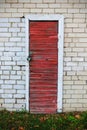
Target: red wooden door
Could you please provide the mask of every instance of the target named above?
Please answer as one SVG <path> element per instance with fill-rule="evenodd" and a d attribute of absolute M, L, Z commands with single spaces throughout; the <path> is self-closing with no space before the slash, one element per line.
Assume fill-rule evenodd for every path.
<path fill-rule="evenodd" d="M 29 44 L 31 60 L 30 63 L 30 79 L 29 98 L 29 102 L 30 112 L 35 113 L 56 113 L 57 109 L 57 86 L 58 80 L 57 82 L 58 62 L 58 49 L 57 45 L 58 41 L 58 22 L 56 21 L 30 21 L 29 24 L 29 33 L 30 35 L 29 40 L 30 46 Z"/>

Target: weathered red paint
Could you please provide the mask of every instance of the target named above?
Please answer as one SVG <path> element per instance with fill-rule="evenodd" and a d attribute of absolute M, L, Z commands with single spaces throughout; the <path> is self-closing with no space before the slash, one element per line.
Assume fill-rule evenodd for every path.
<path fill-rule="evenodd" d="M 30 36 L 30 40 L 29 38 L 30 44 L 30 49 L 32 61 L 31 59 L 30 64 L 30 98 L 30 112 L 35 113 L 55 113 L 57 109 L 57 73 L 58 67 L 57 69 L 58 63 L 58 51 L 57 47 L 58 37 L 58 22 L 56 21 L 41 21 L 39 22 L 35 21 L 36 22 L 32 21 L 30 23 L 30 30 L 29 28 Z"/>

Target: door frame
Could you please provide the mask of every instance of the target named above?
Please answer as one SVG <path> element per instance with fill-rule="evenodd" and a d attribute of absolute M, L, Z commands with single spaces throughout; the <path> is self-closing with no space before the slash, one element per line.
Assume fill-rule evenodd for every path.
<path fill-rule="evenodd" d="M 64 17 L 62 15 L 54 14 L 29 14 L 31 15 L 27 15 L 25 18 L 25 22 L 26 34 L 26 58 L 27 60 L 27 58 L 29 55 L 29 22 L 30 20 L 37 21 L 56 21 L 54 20 L 58 21 L 58 44 L 57 42 L 58 48 L 58 82 L 57 91 L 58 89 L 57 98 L 57 112 L 62 112 L 63 107 L 62 102 L 62 97 L 63 81 L 63 48 L 64 32 Z M 29 66 L 29 61 L 26 60 L 26 105 L 26 110 L 29 111 L 29 69 L 30 71 Z"/>

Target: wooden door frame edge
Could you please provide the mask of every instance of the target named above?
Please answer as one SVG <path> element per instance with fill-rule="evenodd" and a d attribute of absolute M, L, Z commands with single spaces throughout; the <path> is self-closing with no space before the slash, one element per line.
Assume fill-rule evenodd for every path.
<path fill-rule="evenodd" d="M 62 94 L 63 86 L 63 50 L 64 34 L 64 17 L 63 15 L 53 14 L 29 14 L 31 15 L 26 15 L 25 20 L 26 37 L 26 58 L 27 60 L 27 58 L 29 54 L 29 22 L 30 20 L 41 21 L 41 20 L 45 21 L 49 20 L 47 21 L 52 21 L 57 20 L 58 22 L 58 26 L 59 24 L 58 29 L 58 83 L 57 90 L 58 88 L 57 99 L 57 112 L 62 112 L 63 110 Z M 29 111 L 29 61 L 26 60 L 26 105 L 26 110 Z"/>

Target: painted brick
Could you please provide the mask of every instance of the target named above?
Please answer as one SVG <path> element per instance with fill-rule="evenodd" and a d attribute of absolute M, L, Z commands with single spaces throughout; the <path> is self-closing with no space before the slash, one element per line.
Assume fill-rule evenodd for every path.
<path fill-rule="evenodd" d="M 13 60 L 16 61 L 21 61 L 22 59 L 22 57 L 18 57 L 17 56 L 13 57 Z"/>
<path fill-rule="evenodd" d="M 87 43 L 87 38 L 79 38 L 79 42 Z"/>
<path fill-rule="evenodd" d="M 20 70 L 20 66 L 13 66 L 13 70 Z"/>
<path fill-rule="evenodd" d="M 72 80 L 75 80 L 73 81 L 78 80 L 78 76 L 72 76 L 72 78 L 71 76 Z M 76 86 L 75 85 L 75 87 L 76 87 Z"/>
<path fill-rule="evenodd" d="M 6 11 L 4 10 L 6 9 L 0 8 L 0 12 L 2 12 L 2 13 Z"/>
<path fill-rule="evenodd" d="M 77 66 L 79 67 L 72 67 L 72 71 L 79 71 L 83 70 L 83 67 L 81 66 Z"/>
<path fill-rule="evenodd" d="M 9 28 L 9 32 L 20 32 L 20 28 Z"/>
<path fill-rule="evenodd" d="M 72 107 L 67 107 L 62 110 L 65 112 L 72 112 L 76 110 L 74 107 L 70 108 Z"/>
<path fill-rule="evenodd" d="M 24 90 L 25 89 L 24 85 L 16 85 L 12 86 L 14 87 L 14 89 L 22 90 L 20 89 Z"/>
<path fill-rule="evenodd" d="M 66 53 L 66 56 L 70 56 L 71 57 L 72 56 L 73 57 L 77 56 L 77 53 L 73 52 L 70 52 Z"/>
<path fill-rule="evenodd" d="M 9 75 L 1 75 L 1 79 L 9 79 Z"/>
<path fill-rule="evenodd" d="M 1 11 L 0 16 L 0 18 L 5 18 L 3 17 L 7 18 L 11 17 L 11 13 L 2 13 Z"/>
<path fill-rule="evenodd" d="M 17 47 L 24 47 L 25 49 L 25 43 L 23 42 L 19 43 L 17 43 Z M 19 51 L 19 53 L 20 53 L 20 52 Z M 23 53 L 23 52 L 22 51 L 22 53 Z"/>
<path fill-rule="evenodd" d="M 16 43 L 12 42 L 6 42 L 5 44 L 5 48 L 9 46 L 10 47 L 11 45 L 11 47 L 15 47 Z M 11 49 L 12 49 L 13 48 L 11 48 Z M 8 51 L 8 53 L 9 53 L 9 52 Z"/>
<path fill-rule="evenodd" d="M 73 52 L 84 52 L 84 48 L 73 48 Z"/>
<path fill-rule="evenodd" d="M 15 3 L 19 1 L 17 0 L 13 1 L 15 0 L 6 0 L 6 3 Z"/>
<path fill-rule="evenodd" d="M 71 80 L 71 76 L 64 76 L 64 80 Z M 64 88 L 65 90 L 65 87 Z"/>
<path fill-rule="evenodd" d="M 33 3 L 27 4 L 24 3 L 24 8 L 35 8 L 36 6 L 36 4 L 31 4 Z"/>
<path fill-rule="evenodd" d="M 29 12 L 31 10 L 29 9 L 25 9 L 27 8 L 23 9 L 18 9 L 18 12 L 23 12 L 21 11 L 25 12 Z"/>
<path fill-rule="evenodd" d="M 69 1 L 65 0 L 56 0 L 56 3 L 67 3 Z"/>
<path fill-rule="evenodd" d="M 79 107 L 80 108 L 81 107 L 82 109 L 82 104 L 78 104 L 77 106 L 77 103 L 72 105 L 71 103 L 71 107 L 73 107 L 73 106 L 77 108 Z"/>
<path fill-rule="evenodd" d="M 12 85 L 2 85 L 0 86 L 4 89 L 12 89 Z"/>
<path fill-rule="evenodd" d="M 86 28 L 86 24 L 84 23 L 79 23 L 78 25 L 81 29 L 81 27 L 84 28 L 82 27 Z M 84 33 L 84 35 L 85 35 L 85 34 Z M 81 37 L 82 37 L 82 36 L 81 35 Z"/>
<path fill-rule="evenodd" d="M 43 0 L 43 3 L 50 3 L 48 4 L 52 3 L 55 3 L 55 0 Z"/>
<path fill-rule="evenodd" d="M 13 16 L 11 17 L 16 18 L 14 17 L 19 18 L 23 16 L 23 15 L 22 11 L 21 13 L 11 13 L 13 14 L 9 17 Z"/>
<path fill-rule="evenodd" d="M 73 81 L 64 81 L 64 85 L 68 84 L 67 85 L 73 84 Z"/>
<path fill-rule="evenodd" d="M 4 56 L 15 56 L 15 53 L 13 52 L 4 52 Z"/>
<path fill-rule="evenodd" d="M 19 103 L 21 104 L 14 104 L 14 108 L 21 110 L 24 108 L 25 108 L 25 104 Z"/>
<path fill-rule="evenodd" d="M 25 27 L 25 23 L 18 23 L 18 27 Z"/>
<path fill-rule="evenodd" d="M 9 57 L 5 56 L 7 57 L 3 56 L 1 58 L 2 61 L 11 61 L 11 57 Z"/>
<path fill-rule="evenodd" d="M 0 8 L 10 8 L 12 6 L 9 4 L 5 3 L 1 3 L 0 6 Z"/>
<path fill-rule="evenodd" d="M 9 75 L 10 72 L 7 70 L 8 71 L 3 71 L 3 74 Z"/>
<path fill-rule="evenodd" d="M 79 13 L 79 9 L 68 9 L 68 13 Z"/>
<path fill-rule="evenodd" d="M 81 28 L 76 28 L 72 30 L 74 31 L 72 32 L 84 32 L 84 28 L 80 29 Z"/>
<path fill-rule="evenodd" d="M 71 57 L 66 57 L 65 56 L 64 61 L 71 61 Z"/>
<path fill-rule="evenodd" d="M 70 0 L 67 2 L 72 3 L 79 3 L 79 0 L 75 1 L 77 0 Z"/>
<path fill-rule="evenodd" d="M 19 50 L 19 52 L 23 50 L 19 47 L 14 47 L 16 46 L 12 47 L 5 47 L 5 51 L 7 51 L 11 50 L 13 52 L 18 52 Z M 11 46 L 12 46 L 12 45 L 11 44 Z"/>
<path fill-rule="evenodd" d="M 2 98 L 8 98 L 6 99 L 11 98 L 12 98 L 12 94 L 2 94 Z"/>
<path fill-rule="evenodd" d="M 74 4 L 74 8 L 85 8 L 85 4 Z"/>
<path fill-rule="evenodd" d="M 13 68 L 10 66 L 1 66 L 1 69 L 4 70 L 11 70 Z"/>
<path fill-rule="evenodd" d="M 17 37 L 13 38 L 10 38 L 11 43 L 12 41 L 15 42 L 21 42 L 21 38 L 15 38 Z"/>
<path fill-rule="evenodd" d="M 13 61 L 10 61 L 6 62 L 5 60 L 5 65 L 15 65 L 17 64 Z"/>
<path fill-rule="evenodd" d="M 64 4 L 61 4 L 62 9 L 63 8 L 67 8 L 68 6 L 68 10 L 70 8 L 73 8 L 73 4 L 68 4 L 70 3 L 66 4 L 68 3 Z"/>
<path fill-rule="evenodd" d="M 85 0 L 80 0 L 81 3 L 87 3 L 87 1 Z"/>
<path fill-rule="evenodd" d="M 64 99 L 70 99 L 71 97 L 71 95 L 64 95 Z"/>
<path fill-rule="evenodd" d="M 15 75 L 16 73 L 16 71 L 11 71 L 11 75 Z"/>
<path fill-rule="evenodd" d="M 8 28 L 0 28 L 0 33 L 3 32 L 8 32 Z"/>
<path fill-rule="evenodd" d="M 0 33 L 0 37 L 11 37 L 11 33 Z"/>
<path fill-rule="evenodd" d="M 5 0 L 0 0 L 0 3 L 5 3 Z"/>
<path fill-rule="evenodd" d="M 86 99 L 80 99 L 82 100 L 78 99 L 78 102 L 81 103 L 86 103 Z"/>
<path fill-rule="evenodd" d="M 69 103 L 73 104 L 78 102 L 78 99 L 69 99 L 65 101 L 67 102 L 65 103 Z M 74 107 L 74 106 L 73 105 L 73 107 Z"/>
<path fill-rule="evenodd" d="M 17 9 L 11 8 L 7 9 L 6 8 L 6 12 L 17 12 Z"/>
<path fill-rule="evenodd" d="M 5 80 L 5 84 L 15 84 L 17 82 L 14 80 Z"/>
<path fill-rule="evenodd" d="M 15 8 L 23 8 L 23 4 L 19 3 L 16 4 L 14 3 L 10 5 L 12 6 L 10 7 Z"/>
<path fill-rule="evenodd" d="M 5 103 L 9 103 L 7 104 L 11 103 L 13 103 L 11 104 L 15 103 L 15 99 L 5 99 Z"/>
<path fill-rule="evenodd" d="M 78 27 L 78 24 L 76 23 L 69 23 L 64 26 L 71 28 L 72 27 Z M 75 34 L 73 34 L 74 36 L 75 38 Z"/>
<path fill-rule="evenodd" d="M 12 33 L 12 37 L 17 37 L 18 36 L 17 31 L 16 33 Z"/>
<path fill-rule="evenodd" d="M 86 84 L 86 81 L 81 80 L 83 81 L 80 80 L 78 81 L 76 81 L 73 83 L 81 85 L 82 83 L 82 85 Z M 78 93 L 79 93 L 79 92 L 78 91 Z"/>
<path fill-rule="evenodd" d="M 82 66 L 87 66 L 87 62 L 80 62 L 79 65 Z"/>
<path fill-rule="evenodd" d="M 0 99 L 0 104 L 4 103 L 4 99 Z"/>
<path fill-rule="evenodd" d="M 18 37 L 24 37 L 25 33 L 18 33 Z"/>
<path fill-rule="evenodd" d="M 20 66 L 20 65 L 25 66 L 27 64 L 23 61 L 19 61 L 21 62 L 17 61 L 17 65 Z"/>
<path fill-rule="evenodd" d="M 81 90 L 83 89 L 83 86 L 81 85 L 72 85 L 72 89 L 74 90 L 78 90 L 76 91 Z M 74 76 L 73 75 L 73 77 L 74 77 Z"/>
<path fill-rule="evenodd" d="M 67 75 L 75 75 L 77 73 L 74 71 L 69 71 L 68 70 Z"/>
<path fill-rule="evenodd" d="M 79 76 L 78 79 L 81 80 L 87 80 L 87 76 Z"/>
<path fill-rule="evenodd" d="M 73 19 L 73 22 L 76 23 L 84 23 L 85 21 L 85 19 L 81 18 L 83 19 Z"/>
<path fill-rule="evenodd" d="M 25 83 L 25 81 L 19 81 L 21 80 L 17 81 L 17 84 L 22 85 L 26 84 Z"/>
<path fill-rule="evenodd" d="M 80 53 L 82 52 L 78 53 L 78 56 L 85 57 L 87 56 L 87 53 L 85 52 Z"/>
<path fill-rule="evenodd" d="M 61 5 L 56 3 L 54 4 L 48 4 L 50 5 L 46 4 L 41 4 L 40 7 L 43 8 L 47 8 L 49 5 L 49 8 L 59 8 L 60 6 Z M 36 6 L 39 7 L 39 5 Z"/>
<path fill-rule="evenodd" d="M 12 23 L 12 27 L 16 27 L 17 28 L 18 27 L 18 23 Z"/>
<path fill-rule="evenodd" d="M 0 18 L 0 23 L 3 23 L 1 22 L 6 23 L 8 22 L 8 18 Z"/>
<path fill-rule="evenodd" d="M 17 103 L 22 103 L 20 104 L 25 103 L 26 103 L 26 100 L 24 99 L 17 99 Z"/>
<path fill-rule="evenodd" d="M 21 99 L 25 98 L 25 95 L 24 94 L 14 94 L 13 97 L 16 98 L 20 99 L 23 98 Z"/>
<path fill-rule="evenodd" d="M 0 74 L 2 74 L 2 71 L 0 69 Z"/>
<path fill-rule="evenodd" d="M 80 61 L 84 61 L 84 59 L 80 57 L 76 57 L 71 59 L 73 60 L 71 61 L 78 61 L 76 62 Z"/>
<path fill-rule="evenodd" d="M 80 13 L 87 13 L 87 9 L 86 8 L 84 9 L 80 9 Z"/>
<path fill-rule="evenodd" d="M 10 23 L 0 23 L 0 27 L 10 27 Z"/>
<path fill-rule="evenodd" d="M 55 13 L 67 13 L 67 9 L 55 9 Z"/>
<path fill-rule="evenodd" d="M 78 13 L 74 14 L 74 18 L 79 18 L 80 21 L 82 19 L 80 18 L 85 18 L 86 15 L 84 14 L 80 15 L 82 14 L 76 14 Z"/>
<path fill-rule="evenodd" d="M 20 75 L 25 75 L 25 70 L 24 72 L 22 71 L 17 71 L 17 74 Z"/>
<path fill-rule="evenodd" d="M 71 71 L 71 67 L 64 67 L 64 71 Z"/>
<path fill-rule="evenodd" d="M 13 108 L 13 104 L 9 103 L 11 104 L 8 103 L 6 104 L 1 105 L 5 108 Z"/>
<path fill-rule="evenodd" d="M 1 88 L 0 90 L 0 94 L 4 92 Z"/>
<path fill-rule="evenodd" d="M 31 13 L 37 13 L 35 12 L 39 13 L 42 12 L 42 9 L 31 9 L 31 11 L 30 9 Z"/>
<path fill-rule="evenodd" d="M 20 18 L 9 18 L 9 22 L 19 23 L 20 22 Z"/>
<path fill-rule="evenodd" d="M 66 65 L 69 66 L 77 66 L 77 62 L 67 62 Z"/>
<path fill-rule="evenodd" d="M 18 79 L 16 80 L 21 79 L 21 76 L 17 75 L 19 76 L 15 75 L 14 76 L 10 76 L 10 79 Z"/>
<path fill-rule="evenodd" d="M 85 70 L 86 71 L 81 71 L 77 72 L 77 75 L 87 75 L 87 71 Z"/>

